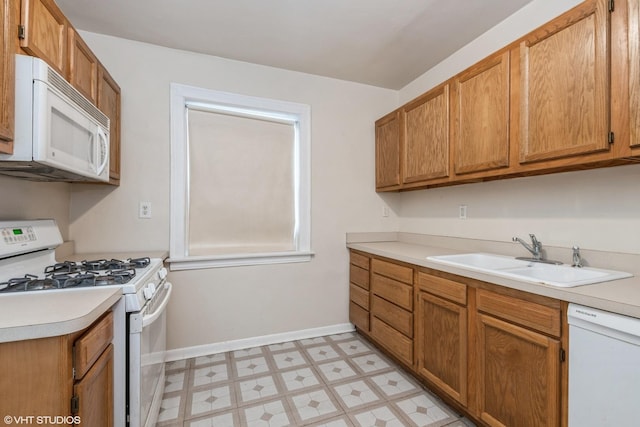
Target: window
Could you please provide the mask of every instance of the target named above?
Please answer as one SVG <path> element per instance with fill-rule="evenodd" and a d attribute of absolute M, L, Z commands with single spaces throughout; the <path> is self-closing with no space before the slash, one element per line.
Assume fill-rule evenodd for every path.
<path fill-rule="evenodd" d="M 172 270 L 238 265 L 308 261 L 312 255 L 310 248 L 310 107 L 306 105 L 208 90 L 173 83 L 171 87 L 171 208 L 170 261 Z"/>

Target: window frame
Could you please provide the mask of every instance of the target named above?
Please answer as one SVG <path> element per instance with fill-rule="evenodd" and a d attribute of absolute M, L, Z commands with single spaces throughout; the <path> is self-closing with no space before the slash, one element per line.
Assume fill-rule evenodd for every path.
<path fill-rule="evenodd" d="M 310 105 L 218 91 L 171 82 L 170 89 L 171 162 L 170 171 L 171 180 L 170 199 L 170 253 L 168 261 L 172 270 L 183 270 L 235 266 L 303 262 L 310 261 L 313 254 L 311 250 L 311 207 L 310 198 L 311 154 Z M 188 255 L 189 181 L 189 150 L 187 113 L 189 105 L 200 108 L 204 105 L 213 110 L 224 111 L 242 117 L 275 117 L 274 121 L 281 120 L 294 123 L 297 135 L 294 151 L 295 170 L 297 178 L 295 182 L 296 234 L 296 250 L 283 252 L 238 253 L 215 255 L 192 256 Z"/>

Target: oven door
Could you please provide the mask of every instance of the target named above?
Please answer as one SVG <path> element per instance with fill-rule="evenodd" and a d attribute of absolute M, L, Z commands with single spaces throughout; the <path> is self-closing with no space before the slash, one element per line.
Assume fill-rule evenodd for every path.
<path fill-rule="evenodd" d="M 170 298 L 172 287 L 171 283 L 167 282 L 161 285 L 151 300 L 147 301 L 140 312 L 131 313 L 129 317 L 129 352 L 128 356 L 129 368 L 129 393 L 128 406 L 130 427 L 146 427 L 155 426 L 157 420 L 165 382 L 166 320 L 166 308 Z"/>

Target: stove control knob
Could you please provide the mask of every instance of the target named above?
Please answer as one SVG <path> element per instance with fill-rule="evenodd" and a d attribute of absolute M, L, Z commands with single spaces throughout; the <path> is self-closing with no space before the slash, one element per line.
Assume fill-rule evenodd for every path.
<path fill-rule="evenodd" d="M 155 285 L 154 283 L 150 283 L 150 284 L 145 287 L 144 286 L 143 293 L 146 300 L 150 300 L 153 296 L 155 293 Z"/>
<path fill-rule="evenodd" d="M 167 275 L 167 271 L 165 267 L 162 267 L 158 272 L 157 274 L 159 279 L 161 280 L 165 279 Z"/>

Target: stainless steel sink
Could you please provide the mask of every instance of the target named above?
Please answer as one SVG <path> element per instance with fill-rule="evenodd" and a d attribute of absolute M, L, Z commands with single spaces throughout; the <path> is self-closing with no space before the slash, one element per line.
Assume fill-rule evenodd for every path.
<path fill-rule="evenodd" d="M 558 265 L 520 260 L 513 257 L 483 253 L 468 253 L 462 254 L 426 257 L 428 260 L 438 263 L 513 279 L 534 283 L 540 283 L 560 287 L 572 287 L 609 281 L 632 277 L 631 273 L 587 267 L 577 268 L 564 264 Z"/>

